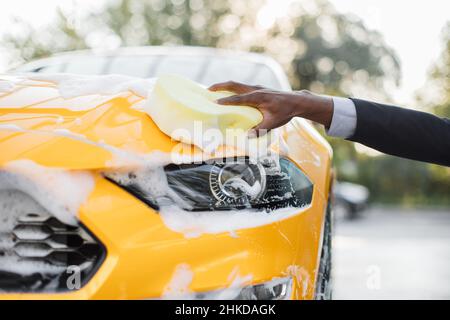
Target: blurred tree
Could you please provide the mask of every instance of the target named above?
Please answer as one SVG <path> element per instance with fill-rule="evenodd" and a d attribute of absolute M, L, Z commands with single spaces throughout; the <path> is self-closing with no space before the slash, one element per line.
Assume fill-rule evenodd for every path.
<path fill-rule="evenodd" d="M 418 91 L 416 96 L 419 104 L 424 106 L 428 110 L 440 116 L 450 118 L 450 22 L 443 28 L 442 34 L 443 50 L 440 57 L 431 68 L 426 86 Z M 430 194 L 432 194 L 436 197 L 445 199 L 448 205 L 450 202 L 450 168 L 431 165 L 427 165 L 427 169 L 430 174 L 429 180 L 432 185 Z"/>
<path fill-rule="evenodd" d="M 11 29 L 18 32 L 7 34 L 2 39 L 3 46 L 12 51 L 11 60 L 18 64 L 34 59 L 44 57 L 57 52 L 91 48 L 102 48 L 111 49 L 121 46 L 164 45 L 184 44 L 189 45 L 215 46 L 222 35 L 221 27 L 223 18 L 230 10 L 226 1 L 216 0 L 124 0 L 108 1 L 102 12 L 88 13 L 83 16 L 78 15 L 74 9 L 67 11 L 58 8 L 55 21 L 42 29 L 35 30 L 25 21 L 16 18 Z"/>
<path fill-rule="evenodd" d="M 318 7 L 305 15 L 301 14 L 302 10 L 298 10 L 298 18 L 294 19 L 295 30 L 293 37 L 297 39 L 300 50 L 297 50 L 293 62 L 294 73 L 299 89 L 311 89 L 316 92 L 335 94 L 354 94 L 387 98 L 383 82 L 388 81 L 398 84 L 400 77 L 400 65 L 398 59 L 393 50 L 388 47 L 379 33 L 367 29 L 361 21 L 355 17 L 336 13 L 333 7 L 326 1 L 316 1 Z"/>
<path fill-rule="evenodd" d="M 418 91 L 417 96 L 417 100 L 428 109 L 441 116 L 450 118 L 450 23 L 449 21 L 443 29 L 442 36 L 443 46 L 444 48 L 438 61 L 433 65 L 429 74 L 429 80 L 424 88 Z"/>
<path fill-rule="evenodd" d="M 366 89 L 372 84 L 372 94 L 385 93 L 382 82 L 388 80 L 399 82 L 399 63 L 393 51 L 387 47 L 380 35 L 367 29 L 357 17 L 348 17 L 337 13 L 326 0 L 309 0 L 293 2 L 287 9 L 285 15 L 277 18 L 266 5 L 266 0 L 240 1 L 236 0 L 117 0 L 108 2 L 103 11 L 80 16 L 71 11 L 58 10 L 56 20 L 43 30 L 35 30 L 25 21 L 16 20 L 12 29 L 21 30 L 13 34 L 7 34 L 2 41 L 3 45 L 13 50 L 15 61 L 21 62 L 45 56 L 56 52 L 88 48 L 151 45 L 172 45 L 176 44 L 220 47 L 269 53 L 284 65 L 296 89 L 311 89 L 317 92 L 352 94 L 353 84 L 361 81 Z"/>
<path fill-rule="evenodd" d="M 365 155 L 359 155 L 358 163 L 365 170 L 359 170 L 357 176 L 352 181 L 362 184 L 368 187 L 371 193 L 371 197 L 372 201 L 384 203 L 400 203 L 406 206 L 420 205 L 439 206 L 445 205 L 450 207 L 450 173 L 448 168 L 389 156 L 372 157 Z"/>

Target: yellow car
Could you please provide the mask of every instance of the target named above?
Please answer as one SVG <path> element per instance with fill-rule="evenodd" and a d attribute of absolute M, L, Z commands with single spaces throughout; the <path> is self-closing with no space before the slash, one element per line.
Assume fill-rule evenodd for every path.
<path fill-rule="evenodd" d="M 13 75 L 0 76 L 0 299 L 259 299 L 263 300 L 330 298 L 331 234 L 330 190 L 332 182 L 330 146 L 306 120 L 296 119 L 276 130 L 278 138 L 269 148 L 279 157 L 277 164 L 264 160 L 252 161 L 238 150 L 223 148 L 223 155 L 210 159 L 194 146 L 183 148 L 181 161 L 170 163 L 164 155 L 172 153 L 178 142 L 165 135 L 141 108 L 147 97 L 138 90 L 100 75 L 93 83 L 88 77 L 37 74 Z M 275 62 L 263 56 L 197 48 L 136 48 L 98 55 L 88 52 L 72 53 L 23 66 L 21 71 L 71 71 L 70 62 L 84 59 L 94 61 L 106 60 L 99 73 L 119 72 L 108 69 L 115 65 L 127 70 L 143 71 L 134 64 L 148 60 L 150 73 L 133 75 L 146 77 L 155 76 L 179 64 L 178 72 L 205 84 L 232 79 L 289 90 L 285 76 Z M 228 187 L 227 181 L 238 177 L 261 187 L 250 197 L 238 194 Z M 189 207 L 180 209 L 175 203 L 164 207 L 164 202 L 176 198 L 189 203 Z M 136 169 L 141 161 L 155 165 Z M 145 86 L 147 80 L 143 79 L 132 83 Z M 168 194 L 158 194 L 163 183 Z M 57 79 L 65 79 L 65 86 Z M 220 70 L 211 70 L 215 64 Z"/>

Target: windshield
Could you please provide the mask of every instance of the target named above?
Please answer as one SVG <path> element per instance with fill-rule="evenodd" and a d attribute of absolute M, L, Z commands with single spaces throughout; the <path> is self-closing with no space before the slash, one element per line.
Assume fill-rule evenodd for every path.
<path fill-rule="evenodd" d="M 184 76 L 206 85 L 231 80 L 247 83 L 256 84 L 275 89 L 283 89 L 281 84 L 273 70 L 265 64 L 232 57 L 197 55 L 128 55 L 106 56 L 84 55 L 74 55 L 74 56 L 54 58 L 39 66 L 33 65 L 20 67 L 17 71 L 22 72 L 34 72 L 49 73 L 62 72 L 80 74 L 120 74 L 145 78 L 154 77 L 164 73 L 176 73 Z"/>

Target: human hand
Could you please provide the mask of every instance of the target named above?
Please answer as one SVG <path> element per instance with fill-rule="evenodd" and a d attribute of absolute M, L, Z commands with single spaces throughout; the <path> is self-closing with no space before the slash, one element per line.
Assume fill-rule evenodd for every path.
<path fill-rule="evenodd" d="M 324 96 L 317 95 L 305 90 L 288 92 L 272 90 L 259 86 L 253 86 L 230 81 L 223 83 L 219 83 L 208 88 L 213 91 L 230 91 L 236 93 L 236 95 L 220 99 L 217 102 L 224 105 L 238 105 L 254 107 L 258 109 L 263 115 L 263 121 L 254 128 L 257 132 L 264 129 L 268 130 L 279 127 L 290 121 L 293 117 L 298 116 L 308 119 L 321 124 L 328 128 L 330 126 L 333 113 L 333 105 L 332 98 Z"/>

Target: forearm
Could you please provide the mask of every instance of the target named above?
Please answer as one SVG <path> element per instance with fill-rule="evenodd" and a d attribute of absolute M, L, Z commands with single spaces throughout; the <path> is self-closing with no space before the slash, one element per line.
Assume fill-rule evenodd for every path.
<path fill-rule="evenodd" d="M 361 143 L 385 153 L 411 159 L 450 166 L 450 120 L 441 118 L 428 113 L 392 106 L 356 99 L 352 99 L 356 107 L 357 119 L 356 130 L 349 140 Z"/>
<path fill-rule="evenodd" d="M 294 110 L 295 108 L 294 116 L 302 117 L 320 124 L 324 125 L 325 128 L 329 128 L 331 124 L 333 116 L 333 100 L 331 97 L 318 95 L 311 93 L 307 91 L 297 91 L 298 98 L 297 103 L 294 103 Z"/>
<path fill-rule="evenodd" d="M 347 138 L 353 135 L 356 127 L 356 112 L 354 103 L 350 99 L 346 98 L 324 96 L 313 94 L 307 91 L 300 91 L 298 93 L 300 97 L 296 108 L 299 109 L 294 116 L 299 116 L 323 125 L 325 128 L 328 135 L 336 137 Z"/>

